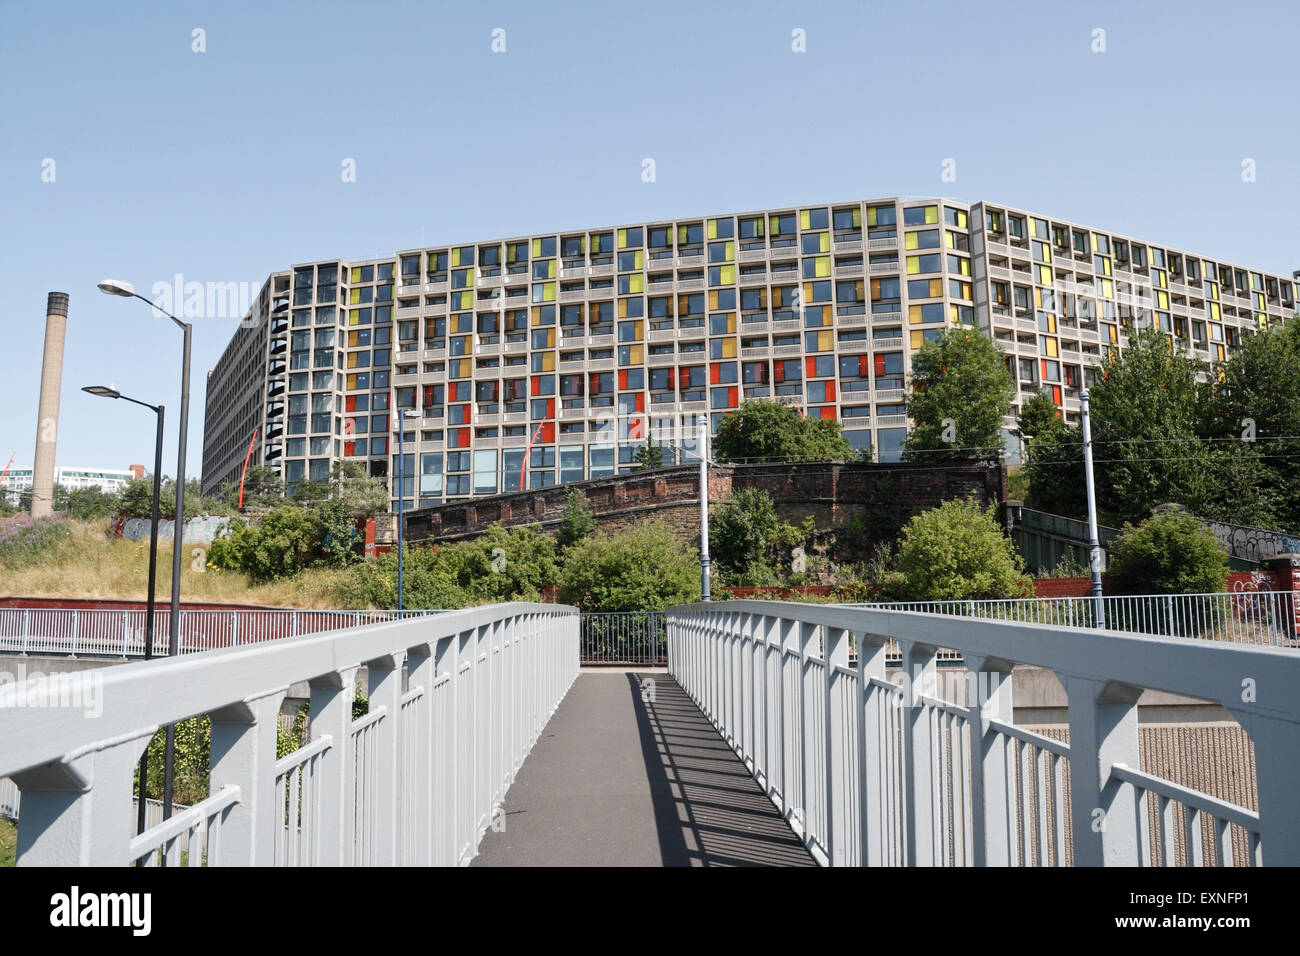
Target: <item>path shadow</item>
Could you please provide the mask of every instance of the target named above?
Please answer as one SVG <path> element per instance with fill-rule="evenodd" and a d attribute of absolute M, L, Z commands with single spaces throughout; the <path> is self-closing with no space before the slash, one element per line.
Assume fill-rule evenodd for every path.
<path fill-rule="evenodd" d="M 655 821 L 664 866 L 814 866 L 814 861 L 748 771 L 687 694 L 669 674 L 627 674 L 654 808 Z"/>

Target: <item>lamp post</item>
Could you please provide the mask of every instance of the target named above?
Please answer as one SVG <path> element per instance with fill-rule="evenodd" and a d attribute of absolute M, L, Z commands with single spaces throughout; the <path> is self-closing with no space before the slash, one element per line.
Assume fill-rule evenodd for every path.
<path fill-rule="evenodd" d="M 136 293 L 132 284 L 120 280 L 104 279 L 97 287 L 106 294 L 140 299 L 173 321 L 183 331 L 183 358 L 175 501 L 173 559 L 169 624 L 169 657 L 179 654 L 180 596 L 184 523 L 184 491 L 186 471 L 186 455 L 189 402 L 192 325 L 182 321 L 147 298 Z M 174 752 L 175 725 L 167 724 L 166 731 L 163 819 L 170 819 L 173 802 Z"/>
<path fill-rule="evenodd" d="M 1089 539 L 1089 562 L 1095 627 L 1104 627 L 1104 604 L 1102 600 L 1103 590 L 1101 574 L 1101 553 L 1097 528 L 1096 508 L 1090 415 L 1090 396 L 1085 388 L 1080 393 L 1081 417 Z"/>
<path fill-rule="evenodd" d="M 156 415 L 156 431 L 151 510 L 151 521 L 148 569 L 144 656 L 146 660 L 152 659 L 154 639 L 156 576 L 162 457 L 165 409 L 163 405 L 154 405 L 123 395 L 114 388 L 102 386 L 86 386 L 81 390 L 98 397 L 124 400 L 153 410 Z M 148 748 L 140 757 L 139 772 L 139 797 L 137 811 L 137 833 L 143 833 L 145 829 L 147 798 L 146 786 L 148 765 Z"/>
<path fill-rule="evenodd" d="M 709 546 L 708 483 L 708 456 L 707 452 L 709 433 L 709 422 L 707 414 L 701 414 L 699 418 L 699 429 L 700 493 L 701 542 L 700 549 L 702 602 L 711 602 L 711 587 Z"/>
<path fill-rule="evenodd" d="M 397 418 L 399 451 L 397 458 L 397 522 L 398 556 L 397 602 L 398 618 L 403 620 L 404 614 L 403 589 L 403 551 L 404 529 L 404 435 L 406 419 L 418 418 L 418 413 L 413 409 L 398 410 Z"/>

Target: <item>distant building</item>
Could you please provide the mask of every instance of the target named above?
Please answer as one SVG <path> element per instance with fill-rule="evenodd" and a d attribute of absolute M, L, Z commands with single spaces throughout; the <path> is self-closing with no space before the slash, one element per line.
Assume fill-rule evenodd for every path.
<path fill-rule="evenodd" d="M 55 468 L 54 482 L 56 486 L 62 486 L 68 490 L 73 490 L 97 487 L 106 492 L 113 492 L 121 489 L 134 479 L 145 476 L 145 468 L 141 465 L 131 465 L 127 470 L 64 466 Z M 0 492 L 11 505 L 18 505 L 23 493 L 31 489 L 33 484 L 33 469 L 29 467 L 11 468 L 0 483 Z"/>
<path fill-rule="evenodd" d="M 1177 351 L 1211 369 L 1251 335 L 1295 318 L 1300 295 L 1294 278 L 1021 209 L 937 198 L 872 199 L 579 229 L 401 250 L 376 260 L 304 262 L 272 273 L 207 380 L 202 489 L 210 493 L 239 480 L 247 458 L 280 474 L 288 487 L 327 480 L 334 464 L 350 460 L 389 484 L 391 499 L 415 507 L 615 475 L 636 468 L 635 455 L 650 435 L 665 443 L 665 464 L 689 461 L 701 415 L 715 432 L 722 418 L 746 399 L 776 400 L 814 418 L 839 420 L 850 445 L 882 462 L 899 462 L 908 430 L 907 383 L 914 352 L 950 327 L 974 328 L 994 341 L 1019 388 L 1003 429 L 1010 437 L 1020 405 L 1044 388 L 1070 424 L 1080 416 L 1080 394 L 1139 329 L 1159 328 Z"/>

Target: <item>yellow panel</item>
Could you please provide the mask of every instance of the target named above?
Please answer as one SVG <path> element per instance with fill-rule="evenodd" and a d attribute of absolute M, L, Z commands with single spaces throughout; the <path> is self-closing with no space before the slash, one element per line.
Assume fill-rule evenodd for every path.
<path fill-rule="evenodd" d="M 910 324 L 921 324 L 922 320 L 922 309 L 920 305 L 911 305 L 909 308 L 909 320 Z"/>
<path fill-rule="evenodd" d="M 825 252 L 829 251 L 830 245 L 830 236 L 828 232 L 820 233 L 820 251 Z"/>
<path fill-rule="evenodd" d="M 621 249 L 626 248 L 628 235 L 627 237 L 628 229 L 618 229 L 618 247 Z"/>
<path fill-rule="evenodd" d="M 877 225 L 877 211 L 876 207 L 869 207 L 867 210 L 867 220 L 868 226 L 873 226 Z"/>
<path fill-rule="evenodd" d="M 735 260 L 735 243 L 734 240 L 725 242 L 724 257 L 729 262 Z"/>
<path fill-rule="evenodd" d="M 941 297 L 943 293 L 943 280 L 939 279 L 931 279 L 929 282 L 929 297 Z"/>
<path fill-rule="evenodd" d="M 735 358 L 737 355 L 737 340 L 732 338 L 722 340 L 722 357 L 727 358 Z"/>
<path fill-rule="evenodd" d="M 830 258 L 829 256 L 826 257 L 819 257 L 815 259 L 815 277 L 829 277 L 831 273 Z"/>
<path fill-rule="evenodd" d="M 541 256 L 542 244 L 541 238 L 536 238 L 532 240 L 532 255 L 535 259 Z"/>
<path fill-rule="evenodd" d="M 348 390 L 356 389 L 356 374 L 349 374 L 346 378 L 346 386 Z"/>
<path fill-rule="evenodd" d="M 800 214 L 800 229 L 807 230 L 811 229 L 811 210 L 802 210 Z"/>
<path fill-rule="evenodd" d="M 556 283 L 552 282 L 548 282 L 543 285 L 543 301 L 554 301 L 556 297 Z"/>
<path fill-rule="evenodd" d="M 542 364 L 542 371 L 554 371 L 555 367 L 555 352 L 541 352 Z"/>
<path fill-rule="evenodd" d="M 629 352 L 629 360 L 630 364 L 637 365 L 644 364 L 644 346 L 639 344 L 628 346 Z"/>
<path fill-rule="evenodd" d="M 362 271 L 361 267 L 353 267 L 351 271 L 351 283 L 357 283 L 361 281 Z"/>
<path fill-rule="evenodd" d="M 907 274 L 919 274 L 921 270 L 920 267 L 920 257 L 911 256 L 906 258 L 906 264 Z"/>
<path fill-rule="evenodd" d="M 910 347 L 913 349 L 920 349 L 924 343 L 924 331 L 916 330 L 910 333 Z"/>
<path fill-rule="evenodd" d="M 1053 358 L 1058 356 L 1057 341 L 1055 338 L 1050 337 L 1046 337 L 1044 341 L 1046 355 Z"/>
<path fill-rule="evenodd" d="M 634 274 L 629 277 L 629 293 L 639 293 L 644 291 L 644 274 Z"/>
<path fill-rule="evenodd" d="M 925 224 L 936 224 L 938 221 L 938 206 L 925 206 Z"/>
<path fill-rule="evenodd" d="M 361 302 L 360 289 L 355 287 L 350 290 L 350 295 L 349 304 L 358 304 Z"/>
<path fill-rule="evenodd" d="M 450 263 L 452 267 L 458 267 L 461 263 L 461 251 L 459 247 L 456 247 L 451 250 L 451 259 Z"/>
<path fill-rule="evenodd" d="M 1044 285 L 1051 285 L 1053 280 L 1053 273 L 1049 266 L 1039 266 L 1039 271 L 1040 283 Z"/>
<path fill-rule="evenodd" d="M 735 285 L 735 265 L 725 265 L 720 267 L 720 281 L 725 285 Z"/>
<path fill-rule="evenodd" d="M 636 320 L 634 324 L 635 332 L 635 338 L 638 342 L 644 339 L 644 320 Z"/>
<path fill-rule="evenodd" d="M 358 325 L 360 322 L 360 309 L 354 309 L 349 311 L 349 325 Z"/>
<path fill-rule="evenodd" d="M 945 232 L 945 244 L 948 249 L 956 249 L 955 237 L 956 239 L 956 233 L 950 230 Z"/>
<path fill-rule="evenodd" d="M 905 235 L 905 248 L 909 250 L 915 250 L 919 248 L 919 234 L 916 232 L 907 232 Z"/>

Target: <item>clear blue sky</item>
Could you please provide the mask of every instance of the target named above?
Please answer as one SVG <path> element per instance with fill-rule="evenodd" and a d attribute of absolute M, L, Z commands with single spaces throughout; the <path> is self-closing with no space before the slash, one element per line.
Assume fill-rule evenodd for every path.
<path fill-rule="evenodd" d="M 790 204 L 894 195 L 938 195 L 999 201 L 1286 274 L 1300 266 L 1300 107 L 1295 3 L 775 3 L 771 2 L 395 3 L 0 3 L 0 216 L 7 289 L 0 461 L 32 462 L 46 292 L 71 294 L 58 463 L 120 467 L 152 461 L 152 421 L 144 410 L 83 395 L 80 385 L 112 382 L 125 393 L 169 406 L 168 474 L 174 472 L 180 333 L 139 302 L 102 296 L 94 287 L 106 275 L 131 281 L 144 293 L 179 272 L 189 281 L 261 283 L 270 271 L 317 257 L 371 257 L 418 245 Z M 189 470 L 200 471 L 205 375 L 228 341 L 238 319 L 202 319 L 196 323 Z M 492 29 L 505 29 L 506 53 L 491 52 Z M 657 182 L 640 181 L 645 157 L 656 160 Z M 1244 158 L 1256 160 L 1256 182 L 1241 182 Z M 946 158 L 956 160 L 956 182 L 939 180 Z M 795 28 L 806 31 L 806 53 L 791 52 Z M 345 158 L 356 160 L 356 183 L 339 176 Z M 205 30 L 206 53 L 191 52 L 195 28 Z M 1105 29 L 1105 53 L 1091 51 L 1096 28 Z M 54 159 L 55 182 L 41 182 L 45 159 Z"/>

